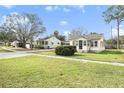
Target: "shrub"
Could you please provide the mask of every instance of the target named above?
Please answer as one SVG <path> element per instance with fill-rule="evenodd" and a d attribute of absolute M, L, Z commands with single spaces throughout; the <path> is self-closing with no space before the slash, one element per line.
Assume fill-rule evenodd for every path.
<path fill-rule="evenodd" d="M 56 55 L 69 56 L 74 55 L 74 54 L 76 51 L 76 47 L 74 46 L 60 46 L 56 47 L 55 51 Z"/>

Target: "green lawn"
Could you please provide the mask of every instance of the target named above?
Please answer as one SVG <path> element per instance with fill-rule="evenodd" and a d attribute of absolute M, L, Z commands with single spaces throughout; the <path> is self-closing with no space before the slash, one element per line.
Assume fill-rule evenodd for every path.
<path fill-rule="evenodd" d="M 119 62 L 124 63 L 124 50 L 106 50 L 106 51 L 99 53 L 78 53 L 78 52 L 74 54 L 76 55 L 72 56 L 67 56 L 69 57 L 81 59 L 93 60 L 102 61 L 117 62 Z M 37 52 L 37 54 L 51 55 L 55 55 L 53 56 L 57 55 L 55 54 L 54 51 L 50 52 Z"/>
<path fill-rule="evenodd" d="M 99 64 L 91 63 L 81 63 L 77 61 L 62 60 L 58 59 L 43 57 L 32 56 L 28 56 L 28 57 L 17 58 L 9 59 L 1 59 L 0 62 L 0 87 L 24 87 L 55 87 L 69 87 L 67 88 L 76 87 L 124 87 L 124 67 L 115 66 Z"/>
<path fill-rule="evenodd" d="M 7 52 L 11 52 L 13 51 L 6 50 L 1 47 L 0 48 L 0 53 Z"/>

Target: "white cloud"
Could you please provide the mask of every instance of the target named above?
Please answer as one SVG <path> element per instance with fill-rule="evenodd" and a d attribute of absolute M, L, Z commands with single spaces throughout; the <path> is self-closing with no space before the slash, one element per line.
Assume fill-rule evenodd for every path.
<path fill-rule="evenodd" d="M 57 6 L 53 6 L 54 9 L 59 9 L 59 7 Z"/>
<path fill-rule="evenodd" d="M 61 21 L 60 20 L 59 25 L 63 26 L 68 24 L 68 22 L 66 21 Z"/>
<path fill-rule="evenodd" d="M 52 6 L 48 6 L 44 8 L 46 9 L 44 10 L 51 11 L 53 10 Z"/>
<path fill-rule="evenodd" d="M 69 12 L 73 9 L 75 8 L 79 10 L 82 10 L 80 11 L 84 14 L 86 11 L 85 10 L 85 6 L 83 5 L 77 5 L 65 6 L 67 5 L 63 6 L 58 6 L 52 5 L 54 6 L 50 5 L 52 6 L 47 6 L 46 5 L 45 10 L 50 11 L 61 10 L 65 12 Z"/>
<path fill-rule="evenodd" d="M 80 9 L 83 14 L 87 11 L 85 11 L 85 6 L 83 5 L 75 5 L 71 7 L 75 8 Z"/>
<path fill-rule="evenodd" d="M 49 11 L 58 10 L 60 8 L 57 6 L 47 6 L 46 5 L 45 10 Z"/>
<path fill-rule="evenodd" d="M 65 12 L 70 12 L 71 10 L 71 9 L 64 7 L 63 10 Z"/>
<path fill-rule="evenodd" d="M 83 8 L 82 11 L 83 15 L 85 12 L 85 10 Z"/>
<path fill-rule="evenodd" d="M 10 9 L 14 7 L 13 5 L 1 5 L 4 7 L 8 9 Z"/>

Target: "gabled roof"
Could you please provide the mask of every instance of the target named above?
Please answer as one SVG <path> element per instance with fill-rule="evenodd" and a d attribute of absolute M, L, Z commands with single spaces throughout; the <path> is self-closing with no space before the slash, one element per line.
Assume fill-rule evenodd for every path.
<path fill-rule="evenodd" d="M 88 35 L 83 35 L 82 37 L 86 38 L 84 39 L 93 40 L 98 40 L 104 37 L 103 36 L 102 34 L 90 34 Z"/>
<path fill-rule="evenodd" d="M 38 39 L 37 41 L 41 41 L 46 40 L 52 37 L 54 37 L 58 39 L 58 38 L 53 35 L 48 37 Z M 60 39 L 60 41 L 61 41 L 61 40 Z"/>
<path fill-rule="evenodd" d="M 74 40 L 82 38 L 84 38 L 88 40 L 101 40 L 99 39 L 103 38 L 103 34 L 89 34 L 87 35 L 82 35 L 82 36 L 75 39 L 72 40 Z"/>

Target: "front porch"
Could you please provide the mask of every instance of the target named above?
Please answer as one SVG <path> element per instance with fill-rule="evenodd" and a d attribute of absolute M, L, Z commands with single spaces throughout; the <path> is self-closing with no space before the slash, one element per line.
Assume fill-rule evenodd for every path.
<path fill-rule="evenodd" d="M 103 43 L 103 42 L 96 40 L 78 40 L 74 42 L 74 46 L 75 45 L 78 52 L 100 52 L 106 49 L 104 48 Z"/>

